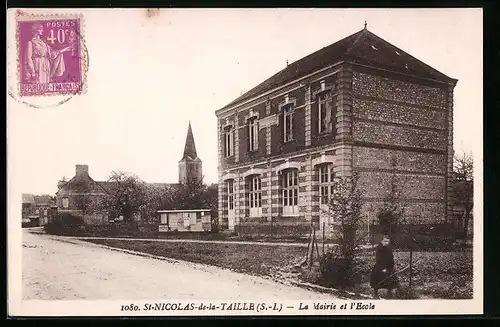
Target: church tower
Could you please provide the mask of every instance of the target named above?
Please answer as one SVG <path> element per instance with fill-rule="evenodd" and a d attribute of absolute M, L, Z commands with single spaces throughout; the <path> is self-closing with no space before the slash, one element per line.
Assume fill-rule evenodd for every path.
<path fill-rule="evenodd" d="M 202 181 L 202 161 L 198 158 L 191 126 L 190 121 L 189 123 L 183 156 L 179 163 L 179 183 L 186 183 L 190 180 L 195 180 Z"/>

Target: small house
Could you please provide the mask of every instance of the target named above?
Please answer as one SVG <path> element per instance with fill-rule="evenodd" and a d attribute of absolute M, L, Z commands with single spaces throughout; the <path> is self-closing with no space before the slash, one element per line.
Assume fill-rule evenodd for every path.
<path fill-rule="evenodd" d="M 159 232 L 191 231 L 202 232 L 206 232 L 211 231 L 211 209 L 186 209 L 184 210 L 159 210 L 160 217 Z"/>

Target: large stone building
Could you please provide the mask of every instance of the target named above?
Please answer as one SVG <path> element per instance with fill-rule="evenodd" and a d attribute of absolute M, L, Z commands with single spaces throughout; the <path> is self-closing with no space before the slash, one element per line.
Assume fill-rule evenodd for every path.
<path fill-rule="evenodd" d="M 88 165 L 76 165 L 75 170 L 75 176 L 67 181 L 59 181 L 56 196 L 57 209 L 59 213 L 65 213 L 82 216 L 86 224 L 107 224 L 109 219 L 114 219 L 117 217 L 108 217 L 108 212 L 94 212 L 93 205 L 101 197 L 121 192 L 121 188 L 116 182 L 104 181 L 96 181 L 90 176 Z M 202 162 L 197 156 L 191 125 L 189 124 L 183 157 L 179 164 L 179 183 L 147 183 L 147 187 L 152 188 L 171 188 L 176 186 L 189 180 L 197 180 L 202 178 Z M 135 219 L 141 219 L 138 213 L 134 213 Z"/>
<path fill-rule="evenodd" d="M 216 112 L 218 123 L 219 222 L 221 226 L 234 230 L 258 226 L 290 227 L 296 231 L 308 228 L 313 222 L 316 227 L 330 224 L 328 216 L 321 213 L 330 193 L 333 178 L 353 175 L 354 171 L 358 172 L 365 199 L 363 213 L 366 219 L 375 220 L 376 213 L 390 189 L 390 180 L 394 177 L 403 191 L 401 197 L 406 215 L 415 223 L 442 223 L 451 218 L 451 204 L 449 198 L 449 177 L 452 171 L 453 145 L 453 90 L 458 80 L 446 76 L 367 30 L 366 26 L 362 30 L 305 57 L 293 63 Z"/>

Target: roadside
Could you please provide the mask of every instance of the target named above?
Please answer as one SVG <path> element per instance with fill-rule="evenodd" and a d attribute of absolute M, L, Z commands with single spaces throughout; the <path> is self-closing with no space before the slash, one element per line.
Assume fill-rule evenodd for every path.
<path fill-rule="evenodd" d="M 123 299 L 218 299 L 222 298 L 230 300 L 263 298 L 271 300 L 301 299 L 308 300 L 330 300 L 334 297 L 326 292 L 315 292 L 294 286 L 277 283 L 261 277 L 238 273 L 208 265 L 164 258 L 106 248 L 100 245 L 74 239 L 67 239 L 34 233 L 28 230 L 23 230 L 23 299 L 51 300 L 92 299 L 98 300 Z"/>
<path fill-rule="evenodd" d="M 309 269 L 301 266 L 306 256 L 307 246 L 290 246 L 290 244 L 261 244 L 237 242 L 166 241 L 160 242 L 156 240 L 104 239 L 84 239 L 86 241 L 115 248 L 130 250 L 162 257 L 199 263 L 206 264 L 256 276 L 260 276 L 284 283 L 335 293 L 338 297 L 361 298 L 371 298 L 371 289 L 368 282 L 374 259 L 373 254 L 369 252 L 360 253 L 358 257 L 357 271 L 361 277 L 359 285 L 348 292 L 327 288 L 321 278 L 317 265 Z M 418 298 L 472 298 L 472 251 L 461 252 L 414 252 L 414 259 L 419 262 L 414 268 L 412 284 Z M 397 251 L 394 253 L 397 264 L 401 268 L 408 263 L 409 257 L 409 252 Z M 400 280 L 404 289 L 408 283 L 408 274 L 401 274 Z"/>
<path fill-rule="evenodd" d="M 225 239 L 213 240 L 196 239 L 199 235 L 186 235 L 192 239 L 172 238 L 95 237 L 89 236 L 50 236 L 64 241 L 78 240 L 106 246 L 117 249 L 124 249 L 161 257 L 210 265 L 243 273 L 271 279 L 283 283 L 321 291 L 332 292 L 338 297 L 361 298 L 370 298 L 372 291 L 369 285 L 369 276 L 375 260 L 371 245 L 363 246 L 358 256 L 357 272 L 360 277 L 359 284 L 347 293 L 332 289 L 323 280 L 317 264 L 310 269 L 301 266 L 306 256 L 308 244 L 297 242 L 284 242 L 242 241 Z M 412 284 L 415 294 L 409 298 L 472 298 L 472 250 L 462 250 L 460 251 L 424 251 L 414 252 L 413 258 L 417 263 L 413 268 Z M 409 263 L 409 251 L 395 250 L 394 255 L 397 266 L 401 268 Z M 399 276 L 403 291 L 402 298 L 408 298 L 409 270 Z M 326 249 L 335 245 L 325 243 Z M 44 233 L 44 230 L 31 231 L 37 233 Z M 322 243 L 318 241 L 318 246 L 322 249 Z M 176 235 L 173 237 L 183 237 L 184 235 Z"/>

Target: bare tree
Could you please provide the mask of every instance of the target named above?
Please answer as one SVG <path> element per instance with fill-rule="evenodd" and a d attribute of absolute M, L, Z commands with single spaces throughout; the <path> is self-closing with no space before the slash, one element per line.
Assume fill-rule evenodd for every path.
<path fill-rule="evenodd" d="M 396 172 L 397 162 L 396 158 L 391 158 L 391 172 L 390 187 L 389 192 L 385 198 L 382 207 L 378 210 L 377 216 L 379 223 L 382 228 L 382 233 L 386 234 L 390 234 L 394 231 L 394 227 L 398 226 L 401 223 L 403 223 L 404 212 L 404 208 L 400 202 L 403 186 L 398 186 L 398 182 Z"/>
<path fill-rule="evenodd" d="M 472 219 L 473 199 L 473 168 L 474 166 L 473 157 L 471 153 L 462 152 L 455 155 L 454 160 L 453 173 L 454 171 L 452 190 L 453 199 L 455 206 L 462 208 L 464 215 L 463 236 L 467 236 L 469 224 Z"/>
<path fill-rule="evenodd" d="M 363 192 L 358 186 L 359 176 L 355 171 L 352 176 L 348 177 L 336 178 L 333 184 L 333 189 L 328 206 L 328 212 L 332 219 L 332 228 L 340 228 L 340 241 L 338 254 L 327 254 L 324 259 L 322 267 L 323 273 L 329 275 L 332 283 L 338 287 L 352 286 L 354 282 L 355 270 L 355 258 L 357 251 L 361 239 L 358 235 L 358 230 L 362 219 L 361 210 L 363 203 Z"/>

